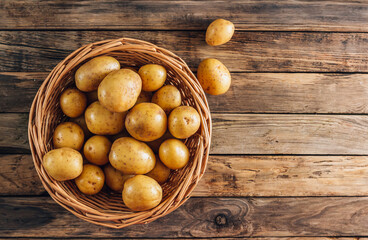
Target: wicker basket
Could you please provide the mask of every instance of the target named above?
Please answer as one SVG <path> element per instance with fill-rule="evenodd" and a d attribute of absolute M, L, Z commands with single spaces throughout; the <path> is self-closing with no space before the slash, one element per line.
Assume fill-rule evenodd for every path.
<path fill-rule="evenodd" d="M 110 40 L 98 42 L 84 46 L 75 51 L 58 64 L 51 72 L 38 90 L 30 110 L 28 132 L 30 146 L 36 170 L 46 190 L 55 201 L 81 219 L 97 224 L 113 228 L 122 228 L 134 224 L 150 222 L 173 211 L 185 202 L 204 173 L 208 159 L 211 137 L 211 117 L 206 97 L 197 79 L 183 60 L 171 52 L 144 41 L 125 38 Z M 190 151 L 190 163 L 182 169 L 172 172 L 169 181 L 163 185 L 163 200 L 158 206 L 150 210 L 139 212 L 133 212 L 124 205 L 120 193 L 111 192 L 106 188 L 97 195 L 89 196 L 82 194 L 76 187 L 74 181 L 59 182 L 54 180 L 47 174 L 42 165 L 42 159 L 45 153 L 52 149 L 52 137 L 53 131 L 59 123 L 66 120 L 59 106 L 59 97 L 64 88 L 74 84 L 74 75 L 79 66 L 90 59 L 102 55 L 112 56 L 119 60 L 122 66 L 138 67 L 148 63 L 155 63 L 163 65 L 167 70 L 168 78 L 167 83 L 177 86 L 182 95 L 182 104 L 194 107 L 199 113 L 201 117 L 201 127 L 197 133 L 185 141 Z"/>

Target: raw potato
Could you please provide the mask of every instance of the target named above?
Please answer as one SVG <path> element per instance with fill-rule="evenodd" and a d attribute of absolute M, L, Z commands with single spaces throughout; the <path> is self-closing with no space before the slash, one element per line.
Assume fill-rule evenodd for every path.
<path fill-rule="evenodd" d="M 82 115 L 76 118 L 71 118 L 70 121 L 75 123 L 79 125 L 82 129 L 84 133 L 84 138 L 86 139 L 92 136 L 92 134 L 88 129 L 87 125 L 86 124 L 84 115 Z"/>
<path fill-rule="evenodd" d="M 229 21 L 222 19 L 218 19 L 214 21 L 208 26 L 206 33 L 206 41 L 208 45 L 215 46 L 223 44 L 229 41 L 232 37 L 234 33 L 235 28 L 233 23 Z"/>
<path fill-rule="evenodd" d="M 60 106 L 64 114 L 69 117 L 74 118 L 78 117 L 82 115 L 87 105 L 87 98 L 85 94 L 80 91 L 76 89 L 67 89 L 61 94 L 60 101 Z"/>
<path fill-rule="evenodd" d="M 69 147 L 79 151 L 82 147 L 84 142 L 84 134 L 82 129 L 78 124 L 71 122 L 66 122 L 59 124 L 56 128 L 53 135 L 53 143 L 55 148 Z"/>
<path fill-rule="evenodd" d="M 157 90 L 163 86 L 166 80 L 167 74 L 166 70 L 163 66 L 155 64 L 148 64 L 141 67 L 138 72 L 142 80 L 142 89 L 149 92 Z"/>
<path fill-rule="evenodd" d="M 75 182 L 79 190 L 83 193 L 89 195 L 97 194 L 102 188 L 104 186 L 105 178 L 104 174 L 101 168 L 97 166 L 90 164 L 86 164 L 83 166 L 83 170 L 79 177 L 75 178 Z"/>
<path fill-rule="evenodd" d="M 170 169 L 163 164 L 158 158 L 156 155 L 156 164 L 153 170 L 152 170 L 148 173 L 146 175 L 152 178 L 158 182 L 158 183 L 162 184 L 168 180 L 170 173 Z"/>
<path fill-rule="evenodd" d="M 87 103 L 90 104 L 96 101 L 98 101 L 98 94 L 97 89 L 96 91 L 88 92 L 86 93 L 87 99 Z"/>
<path fill-rule="evenodd" d="M 137 101 L 135 105 L 138 105 L 139 103 L 146 102 L 151 102 L 152 97 L 152 93 L 150 92 L 141 91 L 140 95 L 138 97 Z"/>
<path fill-rule="evenodd" d="M 108 157 L 110 149 L 112 144 L 109 140 L 109 139 L 103 136 L 102 136 L 97 135 L 92 137 L 87 140 L 84 146 L 83 152 L 88 161 L 94 164 L 99 165 L 103 165 L 109 162 Z"/>
<path fill-rule="evenodd" d="M 188 163 L 189 159 L 189 151 L 187 147 L 184 143 L 177 139 L 168 139 L 162 143 L 159 149 L 159 158 L 161 159 L 162 163 L 166 166 L 171 169 L 178 169 L 182 168 Z"/>
<path fill-rule="evenodd" d="M 206 93 L 213 95 L 218 95 L 226 93 L 230 87 L 231 83 L 231 77 L 230 73 L 226 67 L 221 62 L 216 59 L 210 59 L 210 58 L 202 61 L 199 65 L 197 72 L 197 77 L 202 87 Z"/>
<path fill-rule="evenodd" d="M 160 145 L 166 140 L 170 138 L 173 138 L 172 134 L 167 130 L 163 136 L 158 139 L 155 140 L 150 142 L 146 142 L 147 145 L 156 153 L 158 153 Z"/>
<path fill-rule="evenodd" d="M 120 69 L 120 64 L 115 58 L 108 56 L 100 56 L 95 58 L 94 58 L 84 64 L 76 71 L 75 76 L 75 82 L 78 89 L 82 91 L 87 92 L 93 91 L 97 89 L 101 81 L 111 72 Z"/>
<path fill-rule="evenodd" d="M 97 101 L 88 106 L 85 112 L 85 120 L 89 131 L 95 134 L 100 135 L 112 135 L 116 134 L 120 132 L 124 129 L 124 120 L 127 112 L 119 113 L 111 112 L 100 104 L 98 101 Z"/>
<path fill-rule="evenodd" d="M 157 139 L 164 135 L 166 131 L 167 127 L 167 117 L 164 111 L 157 104 L 151 103 L 141 103 L 133 107 L 126 116 L 125 123 L 126 128 L 130 135 L 137 139 L 141 141 L 152 141 Z"/>
<path fill-rule="evenodd" d="M 123 190 L 125 181 L 130 178 L 134 176 L 135 175 L 125 175 L 121 172 L 114 168 L 109 164 L 105 166 L 104 171 L 105 175 L 105 179 L 107 186 L 111 189 L 115 191 L 121 192 Z"/>
<path fill-rule="evenodd" d="M 83 167 L 83 159 L 81 154 L 77 151 L 73 149 L 69 148 L 61 148 L 55 149 L 50 151 L 44 155 L 43 159 L 42 164 L 47 173 L 53 178 L 58 181 L 64 181 L 73 179 L 77 177 L 82 173 Z"/>
<path fill-rule="evenodd" d="M 200 126 L 200 117 L 198 113 L 193 107 L 187 106 L 182 106 L 175 108 L 171 113 L 168 120 L 168 127 L 171 134 L 175 137 L 180 139 L 184 139 L 189 137 L 196 133 Z"/>
<path fill-rule="evenodd" d="M 122 70 L 115 71 L 107 75 L 100 84 L 98 88 L 98 98 L 100 102 L 104 107 L 113 112 L 124 112 L 128 110 L 134 106 L 141 91 L 142 86 L 142 82 L 140 76 L 135 72 L 129 69 L 120 69 Z"/>
<path fill-rule="evenodd" d="M 164 110 L 166 114 L 169 114 L 171 110 L 181 105 L 181 96 L 180 92 L 175 86 L 171 85 L 166 85 L 161 88 L 154 94 L 152 98 L 152 102 L 158 105 Z"/>
<path fill-rule="evenodd" d="M 127 175 L 131 174 L 135 175 L 140 174 L 146 174 L 154 168 L 156 160 L 155 156 L 153 152 L 146 143 L 141 142 L 129 137 L 124 137 L 116 140 L 113 144 L 110 151 L 109 158 L 110 163 L 113 167 Z"/>
<path fill-rule="evenodd" d="M 161 202 L 162 198 L 162 189 L 160 185 L 153 179 L 147 176 L 143 175 L 138 175 L 129 179 L 125 182 L 124 187 L 122 194 L 123 201 L 127 207 L 134 211 L 142 211 L 154 208 Z"/>

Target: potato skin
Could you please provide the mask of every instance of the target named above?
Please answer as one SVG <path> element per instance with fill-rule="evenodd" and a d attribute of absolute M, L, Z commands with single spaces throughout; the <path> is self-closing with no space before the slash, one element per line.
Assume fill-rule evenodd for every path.
<path fill-rule="evenodd" d="M 154 208 L 161 202 L 162 198 L 162 189 L 160 185 L 153 179 L 147 176 L 143 175 L 138 175 L 129 179 L 125 182 L 124 187 L 122 194 L 123 201 L 127 207 L 134 211 L 142 211 Z"/>
<path fill-rule="evenodd" d="M 158 183 L 162 184 L 165 182 L 166 182 L 170 175 L 170 169 L 163 164 L 156 155 L 156 163 L 154 168 L 148 173 L 145 175 L 152 178 L 158 182 Z"/>
<path fill-rule="evenodd" d="M 97 165 L 103 165 L 109 162 L 108 157 L 110 149 L 112 144 L 109 139 L 104 136 L 103 136 L 96 135 L 88 139 L 84 145 L 83 151 L 84 155 L 87 159 L 90 162 Z"/>
<path fill-rule="evenodd" d="M 168 114 L 175 108 L 181 105 L 181 96 L 180 92 L 175 86 L 171 85 L 166 85 L 161 88 L 153 95 L 152 99 L 152 103 L 154 103 L 158 105 L 164 110 L 166 114 Z"/>
<path fill-rule="evenodd" d="M 85 119 L 84 114 L 76 118 L 71 118 L 70 121 L 75 123 L 79 125 L 82 129 L 84 133 L 84 138 L 86 139 L 92 136 L 92 134 L 89 130 L 85 121 Z"/>
<path fill-rule="evenodd" d="M 149 92 L 141 91 L 140 95 L 139 95 L 137 100 L 135 104 L 136 105 L 138 105 L 140 103 L 147 102 L 151 102 L 152 96 L 152 92 Z"/>
<path fill-rule="evenodd" d="M 124 129 L 124 121 L 126 112 L 120 113 L 111 112 L 100 104 L 98 100 L 87 107 L 85 114 L 85 120 L 89 131 L 95 134 L 100 135 L 112 135 L 116 134 L 120 132 Z"/>
<path fill-rule="evenodd" d="M 142 80 L 142 90 L 150 92 L 155 91 L 162 87 L 164 84 L 166 80 L 167 74 L 166 70 L 163 66 L 155 64 L 146 64 L 140 68 L 138 72 Z"/>
<path fill-rule="evenodd" d="M 140 76 L 135 72 L 129 69 L 123 69 L 116 71 L 112 72 L 107 75 L 100 84 L 98 88 L 98 98 L 100 102 L 104 107 L 113 112 L 123 112 L 128 110 L 134 106 L 141 91 L 142 87 L 142 82 Z"/>
<path fill-rule="evenodd" d="M 64 114 L 69 117 L 74 118 L 75 118 L 82 115 L 87 105 L 87 98 L 85 94 L 80 91 L 76 89 L 68 89 L 64 90 L 60 97 L 60 106 Z"/>
<path fill-rule="evenodd" d="M 107 164 L 104 168 L 105 178 L 106 183 L 109 188 L 115 191 L 121 192 L 123 190 L 125 181 L 130 178 L 134 176 L 135 175 L 125 175 L 121 172 L 111 166 L 111 164 Z"/>
<path fill-rule="evenodd" d="M 157 104 L 151 103 L 140 103 L 132 108 L 127 115 L 125 120 L 125 124 L 126 128 L 130 135 L 137 139 L 141 141 L 152 141 L 157 139 L 164 135 L 166 131 L 167 127 L 167 117 L 164 111 Z"/>
<path fill-rule="evenodd" d="M 197 110 L 190 106 L 182 106 L 175 108 L 170 114 L 168 120 L 168 127 L 171 134 L 175 137 L 180 139 L 184 139 L 189 137 L 196 133 L 200 126 L 200 117 L 197 111 Z"/>
<path fill-rule="evenodd" d="M 98 193 L 102 188 L 104 184 L 105 180 L 105 178 L 104 173 L 100 167 L 90 164 L 86 164 L 83 166 L 83 170 L 82 172 L 75 180 L 75 182 L 79 190 L 83 193 L 89 195 L 93 195 Z"/>
<path fill-rule="evenodd" d="M 215 46 L 221 45 L 229 41 L 232 37 L 234 33 L 235 28 L 233 23 L 229 21 L 222 19 L 218 19 L 214 21 L 208 26 L 206 33 L 206 41 L 208 45 Z"/>
<path fill-rule="evenodd" d="M 206 93 L 213 95 L 218 95 L 226 93 L 230 87 L 231 83 L 231 77 L 230 73 L 226 67 L 221 62 L 216 59 L 209 58 L 202 61 L 199 65 L 197 72 L 197 77 L 202 87 Z"/>
<path fill-rule="evenodd" d="M 154 140 L 155 141 L 146 142 L 147 145 L 156 153 L 160 152 L 159 151 L 159 148 L 162 143 L 166 140 L 170 138 L 174 138 L 170 132 L 170 131 L 167 130 L 163 136 L 158 139 Z"/>
<path fill-rule="evenodd" d="M 59 124 L 54 131 L 53 136 L 53 143 L 55 148 L 69 147 L 79 151 L 82 147 L 84 142 L 84 134 L 82 129 L 78 124 L 71 122 L 64 122 L 60 124 Z"/>
<path fill-rule="evenodd" d="M 187 147 L 184 143 L 177 139 L 169 139 L 164 141 L 161 145 L 159 149 L 159 156 L 163 164 L 167 167 L 174 170 L 182 168 L 188 163 L 189 159 L 189 151 Z"/>
<path fill-rule="evenodd" d="M 44 155 L 43 159 L 42 164 L 48 174 L 53 178 L 58 181 L 64 181 L 73 179 L 77 177 L 82 173 L 83 167 L 83 158 L 81 154 L 77 151 L 71 148 L 59 148 L 50 151 Z"/>
<path fill-rule="evenodd" d="M 133 174 L 133 175 L 142 174 L 146 174 L 154 168 L 156 160 L 155 156 L 152 150 L 145 143 L 141 142 L 129 137 L 124 137 L 116 140 L 113 144 L 110 151 L 109 158 L 110 164 L 116 169 L 128 175 Z"/>
<path fill-rule="evenodd" d="M 78 89 L 84 92 L 88 92 L 92 91 L 97 90 L 100 83 L 104 78 L 108 74 L 113 71 L 120 69 L 120 63 L 115 58 L 108 56 L 100 56 L 94 58 L 90 60 L 84 64 L 76 71 L 75 76 L 75 82 Z"/>

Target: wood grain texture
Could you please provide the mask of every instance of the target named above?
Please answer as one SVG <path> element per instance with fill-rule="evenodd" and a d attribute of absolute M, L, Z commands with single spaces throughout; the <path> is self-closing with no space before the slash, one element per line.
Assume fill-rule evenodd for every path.
<path fill-rule="evenodd" d="M 368 63 L 365 58 L 368 50 L 368 33 L 340 33 L 318 32 L 236 32 L 232 40 L 226 44 L 218 47 L 207 46 L 204 39 L 205 31 L 30 31 L 0 31 L 0 71 L 23 72 L 38 72 L 49 71 L 70 53 L 82 45 L 106 39 L 128 37 L 142 39 L 156 44 L 174 52 L 185 60 L 192 69 L 196 69 L 201 60 L 208 58 L 217 58 L 227 66 L 230 71 L 244 72 L 368 72 Z"/>
<path fill-rule="evenodd" d="M 238 237 L 299 236 L 366 236 L 368 232 L 368 197 L 354 197 L 348 198 L 344 197 L 290 198 L 192 198 L 184 205 L 172 213 L 147 225 L 136 225 L 120 230 L 116 230 L 93 225 L 77 218 L 59 206 L 50 197 L 20 198 L 0 198 L 0 235 L 4 237 L 77 237 L 91 237 L 96 238 L 113 237 L 140 238 L 166 238 L 185 237 L 192 238 L 229 237 L 234 236 Z"/>
<path fill-rule="evenodd" d="M 217 18 L 224 18 L 234 22 L 237 30 L 286 31 L 294 30 L 303 31 L 368 31 L 366 24 L 368 20 L 368 2 L 360 1 L 349 2 L 341 1 L 264 1 L 215 1 L 210 3 L 206 1 L 143 1 L 131 2 L 106 0 L 98 1 L 61 2 L 56 0 L 36 2 L 30 0 L 22 1 L 5 0 L 0 3 L 0 29 L 7 29 L 132 29 L 136 29 L 204 30 L 210 22 Z"/>

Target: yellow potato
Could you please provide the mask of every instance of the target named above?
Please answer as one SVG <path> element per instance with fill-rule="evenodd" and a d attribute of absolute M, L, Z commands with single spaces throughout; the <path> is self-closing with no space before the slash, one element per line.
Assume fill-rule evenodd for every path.
<path fill-rule="evenodd" d="M 229 21 L 222 19 L 218 19 L 214 21 L 208 26 L 206 33 L 206 41 L 208 45 L 215 46 L 223 44 L 229 41 L 232 37 L 234 33 L 235 28 L 233 23 Z"/>
<path fill-rule="evenodd" d="M 168 139 L 162 143 L 159 149 L 159 158 L 161 159 L 162 163 L 166 166 L 171 169 L 178 169 L 182 168 L 188 163 L 189 159 L 189 151 L 187 147 L 184 143 L 177 139 Z"/>
<path fill-rule="evenodd" d="M 138 72 L 142 80 L 142 90 L 150 92 L 152 91 L 156 91 L 157 90 L 163 86 L 166 80 L 167 74 L 166 70 L 163 66 L 155 64 L 148 64 L 141 67 Z"/>
<path fill-rule="evenodd" d="M 89 195 L 97 194 L 101 190 L 104 185 L 105 179 L 104 173 L 100 167 L 90 164 L 86 164 L 83 166 L 83 170 L 79 177 L 75 178 L 75 182 L 79 190 L 83 193 Z"/>
<path fill-rule="evenodd" d="M 53 178 L 58 181 L 64 181 L 73 179 L 77 177 L 82 173 L 83 167 L 83 159 L 81 154 L 77 151 L 71 148 L 61 148 L 55 149 L 50 151 L 44 155 L 43 159 L 42 164 L 47 173 Z"/>
<path fill-rule="evenodd" d="M 60 97 L 60 106 L 64 114 L 69 117 L 74 118 L 79 116 L 82 115 L 87 105 L 87 98 L 85 94 L 76 89 L 67 89 L 65 90 L 64 90 Z"/>
<path fill-rule="evenodd" d="M 87 99 L 87 103 L 90 104 L 96 101 L 98 101 L 98 91 L 96 90 L 97 91 L 88 92 L 86 93 Z"/>
<path fill-rule="evenodd" d="M 107 75 L 100 84 L 98 88 L 98 98 L 100 102 L 104 107 L 113 112 L 123 112 L 128 110 L 134 106 L 141 91 L 142 86 L 142 82 L 140 76 L 135 72 L 129 69 L 120 69 L 122 70 L 115 71 Z"/>
<path fill-rule="evenodd" d="M 125 123 L 126 128 L 130 135 L 137 139 L 141 141 L 152 141 L 157 139 L 164 135 L 167 128 L 167 117 L 164 111 L 157 105 L 153 103 L 141 103 L 133 107 L 126 116 Z"/>
<path fill-rule="evenodd" d="M 197 111 L 197 110 L 192 107 L 188 106 L 182 106 L 175 108 L 170 114 L 168 120 L 168 127 L 171 134 L 175 137 L 180 139 L 184 139 L 189 137 L 196 133 L 200 126 L 200 117 Z"/>
<path fill-rule="evenodd" d="M 152 97 L 152 93 L 150 92 L 141 91 L 140 95 L 139 95 L 137 100 L 135 104 L 136 105 L 140 104 L 138 103 L 147 102 L 151 102 Z"/>
<path fill-rule="evenodd" d="M 134 211 L 142 211 L 154 208 L 161 202 L 162 198 L 162 189 L 160 185 L 153 179 L 147 176 L 143 175 L 138 175 L 129 179 L 125 182 L 124 187 L 122 194 L 123 201 L 127 207 Z"/>
<path fill-rule="evenodd" d="M 99 165 L 103 165 L 109 162 L 108 157 L 110 149 L 112 144 L 109 140 L 109 139 L 104 136 L 95 135 L 87 140 L 84 146 L 83 152 L 88 161 L 94 164 Z"/>
<path fill-rule="evenodd" d="M 53 143 L 55 148 L 69 147 L 79 151 L 82 147 L 84 142 L 84 134 L 82 129 L 78 124 L 71 122 L 66 122 L 59 124 L 54 131 L 53 136 Z"/>
<path fill-rule="evenodd" d="M 105 179 L 107 186 L 112 190 L 121 192 L 123 190 L 125 181 L 130 178 L 134 176 L 135 175 L 125 175 L 121 172 L 114 168 L 109 164 L 104 167 Z"/>
<path fill-rule="evenodd" d="M 85 120 L 89 131 L 95 134 L 100 135 L 112 135 L 116 134 L 120 132 L 124 129 L 124 120 L 127 112 L 119 113 L 111 112 L 100 104 L 98 101 L 97 101 L 88 106 L 85 112 Z"/>
<path fill-rule="evenodd" d="M 166 140 L 170 138 L 173 138 L 172 134 L 167 130 L 163 136 L 158 139 L 154 140 L 155 141 L 146 142 L 147 145 L 156 153 L 158 153 L 160 145 Z"/>
<path fill-rule="evenodd" d="M 170 169 L 165 166 L 158 158 L 156 155 L 156 164 L 153 170 L 152 170 L 148 173 L 146 175 L 152 178 L 158 182 L 158 183 L 162 184 L 168 180 L 170 173 Z"/>
<path fill-rule="evenodd" d="M 126 174 L 131 174 L 135 175 L 140 174 L 146 174 L 154 168 L 156 160 L 155 156 L 152 150 L 145 143 L 141 142 L 129 137 L 124 137 L 116 140 L 112 145 L 109 156 L 109 160 L 111 165 L 116 169 Z"/>
<path fill-rule="evenodd" d="M 175 86 L 171 85 L 166 85 L 161 88 L 154 94 L 152 98 L 152 102 L 158 105 L 168 114 L 172 110 L 177 107 L 181 105 L 181 96 L 180 92 Z"/>
<path fill-rule="evenodd" d="M 200 64 L 197 71 L 197 77 L 202 87 L 206 93 L 213 95 L 218 95 L 226 93 L 230 87 L 231 83 L 231 77 L 230 73 L 226 67 L 221 62 L 216 59 L 204 59 Z"/>
<path fill-rule="evenodd" d="M 84 133 L 84 138 L 86 139 L 93 135 L 92 134 L 88 129 L 87 124 L 86 124 L 84 115 L 82 115 L 76 118 L 71 118 L 70 121 L 75 123 L 79 125 L 82 129 Z"/>
<path fill-rule="evenodd" d="M 120 69 L 120 63 L 115 58 L 108 56 L 100 56 L 94 58 L 90 60 L 84 64 L 76 71 L 75 76 L 75 82 L 78 89 L 82 91 L 87 92 L 93 91 L 97 89 L 101 81 L 111 72 Z"/>

